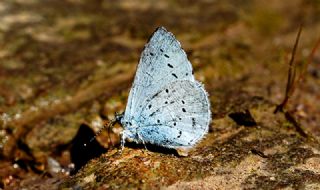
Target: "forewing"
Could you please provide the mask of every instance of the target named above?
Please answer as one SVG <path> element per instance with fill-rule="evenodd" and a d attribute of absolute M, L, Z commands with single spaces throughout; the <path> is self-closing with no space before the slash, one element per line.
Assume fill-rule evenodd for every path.
<path fill-rule="evenodd" d="M 187 80 L 194 81 L 194 78 L 192 74 L 192 66 L 188 60 L 186 54 L 172 33 L 168 32 L 164 27 L 159 27 L 154 33 L 147 44 L 146 44 L 141 56 L 137 69 L 133 85 L 130 91 L 127 105 L 124 118 L 127 120 L 135 119 L 138 117 L 137 112 L 140 112 L 145 103 L 145 101 L 166 85 L 177 80 Z"/>
<path fill-rule="evenodd" d="M 211 119 L 210 105 L 207 94 L 202 85 L 196 81 L 180 80 L 167 85 L 162 89 L 156 93 L 151 98 L 147 100 L 147 104 L 142 108 L 138 122 L 140 124 L 138 132 L 142 139 L 146 142 L 172 148 L 179 147 L 191 147 L 207 133 L 209 124 Z"/>

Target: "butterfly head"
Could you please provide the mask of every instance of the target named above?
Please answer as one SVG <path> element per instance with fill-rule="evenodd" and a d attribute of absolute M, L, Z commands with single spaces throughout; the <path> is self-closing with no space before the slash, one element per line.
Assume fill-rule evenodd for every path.
<path fill-rule="evenodd" d="M 122 117 L 120 122 L 123 128 L 122 135 L 122 137 L 128 141 L 129 142 L 133 142 L 140 143 L 139 138 L 137 130 L 139 127 L 138 123 L 134 120 L 126 120 L 123 118 Z"/>
<path fill-rule="evenodd" d="M 122 113 L 115 112 L 115 121 L 121 123 L 121 122 L 123 118 L 124 114 Z"/>

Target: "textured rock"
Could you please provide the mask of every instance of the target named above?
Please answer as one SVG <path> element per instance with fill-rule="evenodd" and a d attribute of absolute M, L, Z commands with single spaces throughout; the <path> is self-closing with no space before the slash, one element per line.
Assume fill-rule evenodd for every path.
<path fill-rule="evenodd" d="M 238 126 L 228 117 L 213 121 L 213 131 L 192 151 L 188 157 L 182 157 L 161 151 L 153 152 L 138 148 L 126 148 L 120 153 L 116 150 L 110 151 L 98 158 L 91 161 L 74 176 L 59 187 L 81 187 L 85 189 L 91 189 L 99 187 L 115 189 L 137 188 L 148 189 L 152 188 L 183 189 L 260 189 L 273 189 L 291 187 L 295 189 L 317 184 L 320 185 L 320 174 L 317 165 L 319 165 L 319 145 L 300 136 L 292 125 L 288 124 L 282 114 L 273 115 L 274 107 L 264 105 L 257 108 L 252 108 L 252 112 L 259 110 L 259 114 L 256 118 L 257 126 L 253 127 Z"/>
<path fill-rule="evenodd" d="M 150 188 L 161 189 L 276 189 L 280 188 L 295 189 L 319 189 L 319 155 L 320 117 L 319 96 L 320 92 L 319 67 L 319 49 L 315 54 L 301 84 L 296 84 L 296 89 L 286 108 L 287 113 L 273 113 L 276 105 L 280 103 L 284 95 L 288 68 L 287 64 L 299 25 L 304 22 L 302 34 L 296 57 L 299 69 L 301 63 L 305 63 L 320 34 L 320 7 L 317 1 L 294 0 L 289 2 L 272 0 L 267 2 L 251 0 L 235 1 L 214 1 L 200 0 L 195 4 L 188 1 L 139 1 L 73 0 L 57 1 L 29 0 L 2 0 L 0 4 L 0 171 L 0 189 L 59 189 L 63 188 L 104 189 Z M 146 151 L 143 146 L 128 144 L 119 155 L 118 148 L 120 126 L 115 126 L 111 132 L 104 132 L 84 150 L 76 146 L 88 141 L 104 122 L 112 118 L 115 112 L 124 111 L 129 90 L 141 50 L 154 29 L 161 25 L 173 32 L 181 43 L 195 69 L 195 77 L 203 83 L 210 95 L 213 117 L 210 131 L 206 138 L 193 149 L 187 157 L 180 157 L 173 151 L 150 146 Z"/>

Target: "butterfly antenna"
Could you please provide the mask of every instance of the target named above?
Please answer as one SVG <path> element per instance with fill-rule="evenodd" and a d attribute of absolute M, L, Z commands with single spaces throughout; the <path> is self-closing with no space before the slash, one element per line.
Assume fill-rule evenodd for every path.
<path fill-rule="evenodd" d="M 97 137 L 98 136 L 102 133 L 103 130 L 107 130 L 108 132 L 109 140 L 111 143 L 112 144 L 113 144 L 110 136 L 112 127 L 117 121 L 118 120 L 114 119 L 110 121 L 109 124 L 104 124 L 103 127 L 104 128 L 102 128 L 89 140 L 89 144 L 93 142 Z M 85 143 L 84 146 L 87 146 L 87 143 Z"/>

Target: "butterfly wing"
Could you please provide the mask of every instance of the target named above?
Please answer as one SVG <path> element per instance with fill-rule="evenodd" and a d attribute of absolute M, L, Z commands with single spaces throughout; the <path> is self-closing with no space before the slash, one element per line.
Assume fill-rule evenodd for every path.
<path fill-rule="evenodd" d="M 147 99 L 153 95 L 167 84 L 177 80 L 187 80 L 194 81 L 194 78 L 192 74 L 192 65 L 188 60 L 186 54 L 179 43 L 174 36 L 163 27 L 159 27 L 154 33 L 147 44 L 146 44 L 141 56 L 137 69 L 133 85 L 130 91 L 127 105 L 124 116 L 124 120 L 132 120 L 140 116 L 135 113 L 141 112 L 141 109 Z"/>
<path fill-rule="evenodd" d="M 151 98 L 147 102 L 142 109 L 138 123 L 140 123 L 137 132 L 142 140 L 149 143 L 159 145 L 170 148 L 191 147 L 203 137 L 207 133 L 209 124 L 211 119 L 210 105 L 207 93 L 206 92 L 201 84 L 195 81 L 183 80 L 179 80 L 166 85 Z"/>

